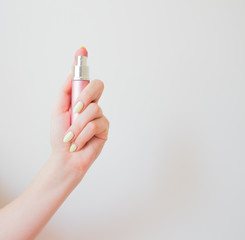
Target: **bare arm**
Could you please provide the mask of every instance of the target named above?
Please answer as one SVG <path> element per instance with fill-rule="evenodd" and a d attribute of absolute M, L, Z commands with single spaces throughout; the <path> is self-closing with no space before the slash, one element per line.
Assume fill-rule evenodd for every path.
<path fill-rule="evenodd" d="M 0 210 L 0 239 L 17 240 L 29 240 L 34 239 L 41 230 L 72 191 L 79 183 L 88 169 L 100 153 L 107 139 L 109 125 L 109 121 L 104 116 L 101 109 L 98 105 L 99 99 L 103 91 L 103 83 L 99 80 L 95 80 L 88 84 L 86 88 L 82 91 L 75 104 L 79 103 L 79 114 L 74 123 L 70 126 L 71 78 L 71 73 L 64 84 L 57 99 L 51 118 L 51 140 L 52 152 L 48 160 L 35 178 L 24 192 L 16 199 Z M 75 53 L 79 56 L 80 49 Z"/>
<path fill-rule="evenodd" d="M 61 159 L 57 159 L 56 156 L 51 156 L 49 160 L 45 164 L 39 173 L 26 190 L 15 200 L 0 210 L 0 239 L 7 239 L 11 240 L 24 239 L 33 239 L 41 230 L 60 206 L 66 198 L 81 180 L 82 176 L 76 173 L 62 162 Z"/>

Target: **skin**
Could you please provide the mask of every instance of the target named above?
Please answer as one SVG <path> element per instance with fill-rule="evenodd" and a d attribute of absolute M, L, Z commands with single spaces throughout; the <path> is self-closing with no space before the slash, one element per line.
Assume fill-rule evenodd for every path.
<path fill-rule="evenodd" d="M 49 158 L 40 171 L 28 187 L 20 196 L 0 210 L 0 239 L 17 240 L 29 240 L 34 239 L 73 190 L 81 181 L 84 176 L 91 165 L 99 155 L 108 137 L 109 122 L 98 105 L 98 102 L 102 94 L 104 86 L 103 82 L 99 80 L 92 80 L 81 93 L 76 102 L 81 101 L 84 106 L 73 124 L 69 125 L 70 119 L 71 85 L 72 74 L 70 74 L 67 80 L 61 88 L 51 115 L 51 129 L 50 136 L 52 151 Z M 74 136 L 70 142 L 64 144 L 63 139 L 68 131 L 73 131 Z M 75 152 L 68 152 L 72 143 L 76 144 L 77 148 Z M 81 48 L 76 52 L 75 57 L 81 54 Z"/>

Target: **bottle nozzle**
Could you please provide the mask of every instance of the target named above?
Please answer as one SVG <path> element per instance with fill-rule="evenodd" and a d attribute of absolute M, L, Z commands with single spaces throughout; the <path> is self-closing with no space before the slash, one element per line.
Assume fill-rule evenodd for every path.
<path fill-rule="evenodd" d="M 87 65 L 87 56 L 78 56 L 77 55 L 76 64 L 73 69 L 73 80 L 89 80 L 89 69 Z"/>

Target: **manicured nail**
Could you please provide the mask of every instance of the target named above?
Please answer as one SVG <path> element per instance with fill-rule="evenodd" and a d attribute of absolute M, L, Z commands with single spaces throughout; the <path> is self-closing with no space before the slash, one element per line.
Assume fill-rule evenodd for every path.
<path fill-rule="evenodd" d="M 74 152 L 76 150 L 77 146 L 74 144 L 72 144 L 70 148 L 70 152 Z"/>
<path fill-rule="evenodd" d="M 74 114 L 75 113 L 78 113 L 82 110 L 83 106 L 83 104 L 80 100 L 75 106 L 73 109 Z"/>
<path fill-rule="evenodd" d="M 63 142 L 68 142 L 73 138 L 74 134 L 70 131 L 71 132 L 68 132 L 65 136 L 63 140 Z"/>

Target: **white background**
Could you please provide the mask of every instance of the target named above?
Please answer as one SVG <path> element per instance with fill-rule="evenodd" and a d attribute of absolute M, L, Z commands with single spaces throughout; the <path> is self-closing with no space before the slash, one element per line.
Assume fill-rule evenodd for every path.
<path fill-rule="evenodd" d="M 109 138 L 102 153 L 93 165 L 83 180 L 58 211 L 37 239 L 50 240 L 84 239 L 89 240 L 139 240 L 166 239 L 170 240 L 245 239 L 245 94 L 245 2 L 233 0 L 148 1 L 144 0 L 104 1 L 55 0 L 51 1 L 6 1 L 0 0 L 0 77 L 1 81 L 0 90 L 1 129 L 0 140 L 0 202 L 2 206 L 16 197 L 25 189 L 49 156 L 51 150 L 49 142 L 50 113 L 59 89 L 71 69 L 74 51 L 83 45 L 89 50 L 90 79 L 99 78 L 105 82 L 105 89 L 100 104 L 111 123 Z"/>

